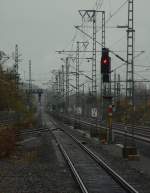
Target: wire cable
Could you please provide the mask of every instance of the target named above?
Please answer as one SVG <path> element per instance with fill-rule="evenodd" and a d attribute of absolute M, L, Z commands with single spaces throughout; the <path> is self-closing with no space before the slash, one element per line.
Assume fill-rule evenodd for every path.
<path fill-rule="evenodd" d="M 129 0 L 127 0 L 122 4 L 121 5 L 121 6 L 114 11 L 108 18 L 106 21 L 107 24 L 112 18 L 113 17 L 125 6 L 128 1 Z"/>

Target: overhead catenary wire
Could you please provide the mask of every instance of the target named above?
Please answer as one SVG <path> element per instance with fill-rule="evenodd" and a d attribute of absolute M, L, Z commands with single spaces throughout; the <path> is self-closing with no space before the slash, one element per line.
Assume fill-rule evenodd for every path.
<path fill-rule="evenodd" d="M 127 1 L 123 2 L 123 4 L 121 4 L 121 6 L 114 11 L 106 20 L 106 23 L 108 23 L 112 18 L 113 17 L 125 6 L 128 1 L 129 0 L 125 0 Z"/>
<path fill-rule="evenodd" d="M 109 17 L 106 19 L 105 24 L 106 24 L 117 14 L 118 14 L 121 9 L 127 4 L 128 0 L 127 0 L 121 4 L 112 14 L 110 10 L 110 12 Z M 97 30 L 97 32 L 101 31 L 99 30 L 101 29 Z M 110 5 L 110 7 L 111 7 L 111 6 Z"/>
<path fill-rule="evenodd" d="M 110 54 L 111 53 L 119 59 L 124 62 L 127 63 L 127 61 L 117 54 L 112 50 L 109 50 Z M 81 29 L 80 28 L 79 26 L 75 26 L 75 28 L 76 28 L 81 32 L 85 34 L 85 35 L 91 39 L 92 39 L 92 36 L 88 34 Z M 96 41 L 96 43 L 103 47 L 103 46 L 100 42 Z"/>
<path fill-rule="evenodd" d="M 140 77 L 145 80 L 150 81 L 148 79 L 136 72 L 134 72 L 134 74 Z"/>
<path fill-rule="evenodd" d="M 95 5 L 96 9 L 96 10 L 100 10 L 103 4 L 104 0 L 97 0 Z"/>

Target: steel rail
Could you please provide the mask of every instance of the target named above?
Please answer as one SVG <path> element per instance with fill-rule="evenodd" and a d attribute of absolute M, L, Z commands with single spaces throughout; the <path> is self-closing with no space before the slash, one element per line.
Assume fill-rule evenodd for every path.
<path fill-rule="evenodd" d="M 138 135 L 136 134 L 134 134 L 134 138 L 138 140 L 143 141 L 149 143 L 150 143 L 150 138 L 147 138 L 147 136 L 145 136 L 142 134 L 138 133 Z M 129 133 L 127 133 L 123 131 L 118 129 L 118 130 L 113 128 L 113 132 L 121 135 L 125 135 L 129 137 L 133 137 L 133 135 Z M 87 126 L 91 126 L 95 127 L 95 124 L 80 120 L 80 123 Z M 102 126 L 98 126 L 98 128 L 105 129 L 109 129 L 106 127 Z M 70 119 L 75 120 L 75 118 L 72 118 Z"/>
<path fill-rule="evenodd" d="M 142 134 L 137 134 L 139 135 L 134 134 L 134 136 L 132 134 L 124 132 L 125 131 L 121 131 L 113 129 L 113 132 L 118 134 L 121 135 L 127 135 L 129 137 L 133 137 L 138 140 L 143 141 L 149 143 L 150 143 L 150 139 L 142 136 Z"/>
<path fill-rule="evenodd" d="M 146 126 L 148 127 L 144 126 L 140 125 L 142 126 L 138 125 L 140 126 L 136 125 L 127 124 L 125 125 L 129 128 L 132 128 L 140 130 L 147 132 L 150 132 L 150 127 Z M 122 123 L 114 122 L 112 124 L 113 126 L 117 126 L 118 127 L 124 125 Z"/>
<path fill-rule="evenodd" d="M 56 126 L 56 129 L 50 129 L 51 132 L 56 142 L 57 143 L 60 150 L 64 157 L 67 162 L 67 163 L 69 166 L 71 170 L 71 171 L 73 174 L 75 178 L 75 179 L 77 182 L 82 192 L 83 193 L 89 193 L 82 180 L 80 176 L 74 166 L 72 162 L 67 154 L 67 153 L 56 137 L 53 132 L 54 131 L 58 129 L 62 130 L 63 131 L 61 128 L 57 128 L 57 126 L 56 121 L 55 123 L 53 119 L 53 122 L 51 119 L 51 122 L 54 123 L 52 124 Z"/>
<path fill-rule="evenodd" d="M 69 157 L 61 144 L 57 141 L 59 147 L 62 153 L 70 168 L 79 186 L 82 192 L 83 193 L 88 193 L 88 191 L 83 182 L 81 178 L 78 173 Z"/>
<path fill-rule="evenodd" d="M 37 128 L 39 129 L 33 129 L 35 130 L 30 129 L 32 130 L 18 131 L 17 130 L 16 135 L 23 135 L 32 134 L 36 134 L 44 132 L 48 132 L 49 131 L 48 127 L 47 129 Z"/>
<path fill-rule="evenodd" d="M 73 139 L 73 141 L 75 141 L 84 151 L 88 153 L 92 159 L 96 161 L 96 163 L 102 167 L 107 173 L 108 174 L 114 179 L 117 184 L 121 184 L 120 185 L 123 189 L 129 193 L 140 193 L 125 180 L 111 168 L 99 157 L 88 148 L 84 145 L 77 139 L 72 135 L 64 130 L 65 129 L 59 128 L 61 130 L 67 135 Z M 52 123 L 56 126 L 57 126 L 57 123 L 55 122 Z M 56 142 L 57 140 L 55 136 Z"/>
<path fill-rule="evenodd" d="M 112 169 L 99 157 L 95 154 L 88 148 L 80 142 L 80 141 L 70 134 L 63 129 L 60 129 L 69 136 L 83 149 L 99 164 L 114 180 L 121 185 L 124 189 L 130 193 L 138 193 L 138 191 L 133 187 L 125 180 Z"/>

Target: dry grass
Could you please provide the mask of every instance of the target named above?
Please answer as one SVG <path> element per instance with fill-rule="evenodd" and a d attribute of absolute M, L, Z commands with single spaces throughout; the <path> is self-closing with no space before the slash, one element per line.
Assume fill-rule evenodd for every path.
<path fill-rule="evenodd" d="M 14 151 L 16 144 L 16 134 L 15 129 L 10 126 L 4 126 L 2 127 L 1 125 L 0 130 L 0 158 L 8 156 Z"/>

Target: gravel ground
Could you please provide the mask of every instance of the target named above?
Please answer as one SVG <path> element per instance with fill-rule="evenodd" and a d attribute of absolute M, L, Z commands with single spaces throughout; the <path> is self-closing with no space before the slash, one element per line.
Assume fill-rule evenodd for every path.
<path fill-rule="evenodd" d="M 45 133 L 40 135 L 26 135 L 22 136 L 22 141 L 21 145 L 18 145 L 16 152 L 11 158 L 7 159 L 0 160 L 0 193 L 78 193 L 80 192 L 69 170 L 64 161 L 54 140 L 50 133 Z"/>
<path fill-rule="evenodd" d="M 65 125 L 64 128 L 65 129 L 69 132 L 77 137 L 83 142 L 87 144 L 85 145 L 94 151 L 96 154 L 109 164 L 109 166 L 113 169 L 133 186 L 141 193 L 150 193 L 150 175 L 147 171 L 146 173 L 146 167 L 148 171 L 149 169 L 149 163 L 150 161 L 142 159 L 143 157 L 138 161 L 130 161 L 122 158 L 120 152 L 119 153 L 120 149 L 114 145 L 106 145 L 100 144 L 99 140 L 95 139 L 88 138 L 85 132 L 78 130 L 72 129 L 72 127 Z M 145 167 L 145 171 L 142 170 L 143 166 L 142 168 L 143 165 Z"/>

